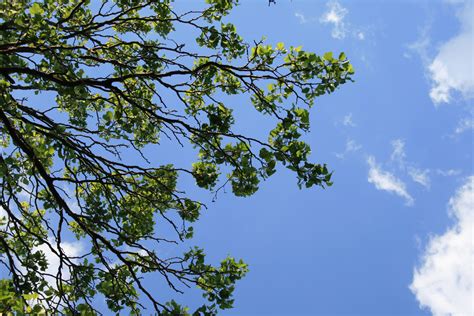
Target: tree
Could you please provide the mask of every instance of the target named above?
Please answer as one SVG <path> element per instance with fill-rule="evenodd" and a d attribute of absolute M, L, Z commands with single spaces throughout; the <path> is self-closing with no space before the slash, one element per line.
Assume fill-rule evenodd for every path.
<path fill-rule="evenodd" d="M 232 308 L 234 284 L 248 271 L 246 264 L 229 256 L 216 266 L 206 263 L 203 249 L 194 247 L 179 256 L 165 257 L 157 250 L 167 244 L 177 244 L 193 237 L 192 223 L 198 220 L 203 205 L 179 189 L 179 178 L 188 175 L 194 177 L 196 185 L 215 193 L 228 186 L 236 196 L 249 196 L 256 192 L 261 181 L 271 176 L 279 164 L 295 172 L 300 187 L 331 186 L 331 173 L 326 166 L 309 162 L 310 147 L 300 137 L 309 130 L 309 110 L 316 97 L 332 92 L 351 77 L 353 69 L 343 53 L 336 57 L 330 52 L 321 56 L 279 43 L 272 47 L 263 40 L 249 44 L 239 36 L 233 24 L 223 22 L 238 0 L 206 0 L 197 10 L 176 13 L 169 0 L 154 1 L 136 0 L 93 1 L 49 0 L 38 1 L 12 0 L 0 2 L 0 129 L 1 133 L 0 178 L 0 261 L 10 277 L 0 282 L 2 311 L 41 310 L 71 314 L 96 312 L 94 297 L 105 297 L 109 309 L 115 313 L 124 309 L 138 315 L 147 303 L 160 315 L 191 314 L 214 315 L 219 309 Z M 230 102 L 237 95 L 248 96 L 248 111 L 255 110 L 275 123 L 266 140 L 234 132 L 235 120 Z M 197 154 L 196 162 L 187 168 L 149 163 L 143 151 L 151 146 L 158 146 L 163 136 L 175 141 L 177 146 L 193 146 Z M 194 312 L 174 301 L 164 302 L 147 287 L 145 279 L 163 278 L 169 287 L 178 292 L 187 286 L 198 286 L 207 300 Z M 72 235 L 88 246 L 79 254 L 71 254 L 64 245 Z M 174 29 L 195 34 L 195 43 L 176 43 Z M 59 263 L 53 274 L 48 269 L 47 251 Z M 120 158 L 132 153 L 138 157 L 133 161 Z"/>

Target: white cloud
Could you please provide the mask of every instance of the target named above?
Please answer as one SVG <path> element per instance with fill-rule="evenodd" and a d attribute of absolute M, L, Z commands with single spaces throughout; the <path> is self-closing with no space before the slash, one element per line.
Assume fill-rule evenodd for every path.
<path fill-rule="evenodd" d="M 348 139 L 346 143 L 346 152 L 354 152 L 359 150 L 363 147 L 355 141 L 351 139 Z"/>
<path fill-rule="evenodd" d="M 428 175 L 429 174 L 429 170 L 428 169 L 422 170 L 412 167 L 408 167 L 408 174 L 412 179 L 415 182 L 429 189 L 430 187 L 430 179 Z"/>
<path fill-rule="evenodd" d="M 35 251 L 40 250 L 44 253 L 48 263 L 48 267 L 46 273 L 54 275 L 58 273 L 60 262 L 59 258 L 45 243 L 33 249 Z M 80 241 L 71 242 L 61 241 L 61 248 L 65 255 L 71 258 L 80 256 L 84 250 L 84 246 Z M 68 270 L 63 266 L 61 270 L 63 279 L 68 279 L 70 275 Z M 56 242 L 53 238 L 49 238 L 49 242 L 58 253 L 58 250 Z M 55 284 L 55 280 L 51 279 L 49 281 L 53 286 Z M 73 262 L 77 260 L 72 259 Z"/>
<path fill-rule="evenodd" d="M 446 170 L 438 169 L 437 168 L 436 173 L 442 176 L 455 176 L 461 174 L 461 170 L 457 169 L 450 169 Z"/>
<path fill-rule="evenodd" d="M 349 139 L 346 141 L 345 150 L 343 153 L 337 153 L 335 154 L 337 158 L 342 159 L 344 158 L 346 154 L 359 151 L 362 147 L 362 145 L 358 144 L 355 140 Z"/>
<path fill-rule="evenodd" d="M 427 67 L 431 61 L 429 55 L 429 49 L 431 45 L 431 40 L 429 34 L 431 27 L 433 22 L 431 17 L 425 25 L 421 28 L 419 37 L 416 41 L 412 43 L 407 46 L 409 50 L 414 52 L 419 55 L 424 66 Z M 404 52 L 404 57 L 409 59 L 413 56 L 408 52 Z"/>
<path fill-rule="evenodd" d="M 352 117 L 352 113 L 348 113 L 350 114 L 345 115 L 342 122 L 344 126 L 354 127 L 357 125 L 353 122 Z"/>
<path fill-rule="evenodd" d="M 421 170 L 413 166 L 414 164 L 406 161 L 405 143 L 402 139 L 396 139 L 391 142 L 392 148 L 392 153 L 389 161 L 396 163 L 401 171 L 406 172 L 411 179 L 415 182 L 423 186 L 428 189 L 430 188 L 430 181 L 429 174 L 430 170 L 428 169 Z"/>
<path fill-rule="evenodd" d="M 295 12 L 294 16 L 299 20 L 300 24 L 305 24 L 311 21 L 313 19 L 308 19 L 304 14 L 299 12 Z"/>
<path fill-rule="evenodd" d="M 376 189 L 386 191 L 397 195 L 405 199 L 406 205 L 413 205 L 414 200 L 408 192 L 407 192 L 405 183 L 396 177 L 391 173 L 383 170 L 377 165 L 374 157 L 370 155 L 367 161 L 369 167 L 368 178 L 368 182 L 375 185 Z"/>
<path fill-rule="evenodd" d="M 458 13 L 458 18 L 461 24 L 461 29 L 460 33 L 445 43 L 440 47 L 437 55 L 428 66 L 428 70 L 432 83 L 432 87 L 430 91 L 430 97 L 435 104 L 448 103 L 452 100 L 452 92 L 455 91 L 460 93 L 465 99 L 471 99 L 474 95 L 474 35 L 473 10 L 474 6 L 472 1 L 465 1 L 465 3 Z"/>
<path fill-rule="evenodd" d="M 467 118 L 465 118 L 459 121 L 455 131 L 456 134 L 460 134 L 466 131 L 474 129 L 474 119 L 471 117 Z M 474 74 L 473 75 L 474 77 Z"/>
<path fill-rule="evenodd" d="M 403 168 L 405 164 L 405 160 L 406 156 L 405 151 L 405 142 L 400 139 L 396 139 L 391 142 L 391 143 L 393 150 L 390 158 L 392 162 L 394 162 L 398 163 L 401 168 Z"/>
<path fill-rule="evenodd" d="M 320 20 L 321 23 L 332 24 L 333 26 L 331 33 L 332 38 L 341 39 L 345 38 L 347 32 L 345 24 L 344 19 L 348 12 L 348 10 L 342 6 L 339 2 L 335 1 L 329 1 L 326 5 L 328 9 L 321 17 Z"/>
<path fill-rule="evenodd" d="M 297 18 L 298 18 L 300 23 L 303 24 L 307 23 L 308 21 L 305 16 L 304 14 L 297 12 L 293 15 Z"/>
<path fill-rule="evenodd" d="M 474 221 L 474 176 L 471 176 L 463 186 L 459 189 L 454 197 L 449 201 L 450 214 L 456 221 L 455 225 L 447 230 L 443 235 L 432 237 L 422 256 L 422 261 L 420 266 L 414 269 L 414 274 L 410 289 L 414 294 L 422 307 L 427 308 L 435 315 L 473 315 L 474 294 L 473 289 L 474 249 L 473 229 Z"/>
<path fill-rule="evenodd" d="M 48 263 L 48 266 L 45 272 L 46 274 L 55 275 L 58 273 L 60 264 L 60 259 L 50 248 L 47 244 L 42 244 L 32 249 L 33 253 L 39 250 L 43 252 Z M 74 241 L 70 242 L 66 241 L 62 241 L 60 245 L 62 251 L 66 256 L 70 258 L 72 262 L 77 262 L 76 258 L 84 254 L 84 244 L 79 241 Z M 79 214 L 80 210 L 78 204 L 72 197 L 73 193 L 72 189 L 65 186 L 62 188 L 66 195 L 66 200 L 70 208 Z M 32 197 L 31 192 L 31 187 L 23 188 L 18 195 L 19 198 L 25 201 L 30 201 Z M 48 239 L 49 243 L 57 253 L 59 253 L 57 243 L 51 235 Z M 69 270 L 63 265 L 61 271 L 63 279 L 68 279 L 70 275 Z M 6 210 L 0 206 L 0 218 L 5 217 L 8 221 L 9 216 Z M 47 275 L 45 279 L 49 282 L 51 286 L 56 286 L 56 279 Z M 0 225 L 0 230 L 9 229 L 4 225 Z M 19 267 L 24 272 L 26 271 L 25 267 Z M 16 213 L 17 213 L 17 210 L 11 210 Z"/>
<path fill-rule="evenodd" d="M 341 40 L 349 36 L 360 41 L 364 41 L 367 37 L 367 27 L 362 28 L 355 26 L 351 25 L 351 23 L 346 21 L 345 18 L 348 13 L 348 9 L 344 7 L 336 0 L 331 0 L 326 3 L 327 10 L 319 17 L 319 22 L 323 24 L 328 24 L 332 26 L 331 35 L 333 38 Z M 314 17 L 310 17 L 300 12 L 295 12 L 295 17 L 299 19 L 300 24 L 312 23 L 313 22 L 318 21 L 318 19 Z"/>
<path fill-rule="evenodd" d="M 3 220 L 8 221 L 9 219 L 8 213 L 5 210 L 1 205 L 0 208 L 0 219 L 5 219 Z M 0 224 L 0 230 L 6 229 L 5 228 L 5 223 L 1 223 L 3 224 Z"/>

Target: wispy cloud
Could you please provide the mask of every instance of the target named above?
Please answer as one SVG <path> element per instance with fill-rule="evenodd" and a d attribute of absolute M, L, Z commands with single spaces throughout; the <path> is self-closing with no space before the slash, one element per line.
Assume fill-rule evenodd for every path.
<path fill-rule="evenodd" d="M 460 175 L 462 171 L 457 169 L 447 169 L 449 170 L 436 169 L 436 173 L 442 176 L 455 176 Z"/>
<path fill-rule="evenodd" d="M 456 221 L 455 225 L 447 230 L 443 235 L 433 237 L 423 253 L 421 265 L 415 268 L 413 280 L 409 288 L 414 294 L 422 307 L 428 308 L 435 315 L 473 315 L 473 269 L 474 243 L 472 239 L 474 220 L 474 176 L 471 176 L 450 200 L 449 205 L 450 209 L 449 213 Z"/>
<path fill-rule="evenodd" d="M 404 199 L 407 205 L 413 205 L 414 201 L 413 197 L 407 192 L 406 186 L 404 182 L 388 171 L 382 170 L 380 166 L 376 162 L 374 156 L 369 156 L 367 160 L 369 167 L 368 178 L 368 182 L 375 185 L 376 189 L 386 191 L 395 194 Z"/>
<path fill-rule="evenodd" d="M 468 117 L 468 118 L 461 119 L 458 123 L 457 127 L 456 127 L 454 132 L 457 134 L 460 134 L 466 131 L 473 130 L 474 128 L 474 120 L 472 117 Z"/>
<path fill-rule="evenodd" d="M 403 167 L 404 169 L 406 156 L 405 151 L 405 142 L 400 139 L 396 139 L 391 142 L 391 143 L 393 150 L 390 158 L 392 162 L 394 162 L 398 164 L 402 169 Z"/>
<path fill-rule="evenodd" d="M 305 24 L 311 22 L 315 20 L 314 18 L 310 18 L 308 17 L 304 14 L 300 12 L 296 12 L 295 11 L 294 16 L 299 20 L 300 24 Z"/>
<path fill-rule="evenodd" d="M 428 189 L 430 188 L 430 182 L 429 173 L 430 171 L 428 169 L 422 170 L 412 167 L 408 167 L 407 172 L 408 170 L 408 175 L 410 176 L 413 181 L 423 186 Z"/>
<path fill-rule="evenodd" d="M 360 41 L 364 41 L 367 37 L 367 27 L 360 27 L 353 26 L 350 22 L 346 21 L 346 17 L 349 12 L 347 8 L 343 7 L 337 0 L 331 0 L 326 3 L 326 11 L 318 18 L 299 11 L 295 12 L 294 16 L 298 19 L 300 24 L 304 24 L 318 22 L 332 26 L 331 35 L 333 38 L 341 40 L 349 36 Z"/>
<path fill-rule="evenodd" d="M 429 34 L 434 20 L 430 17 L 422 28 L 420 29 L 418 39 L 414 42 L 407 45 L 409 51 L 404 53 L 404 57 L 408 58 L 412 58 L 412 51 L 419 56 L 424 66 L 427 67 L 431 61 L 429 52 L 431 45 L 431 39 Z"/>
<path fill-rule="evenodd" d="M 353 117 L 352 113 L 348 113 L 350 114 L 345 115 L 342 121 L 342 124 L 345 126 L 351 127 L 355 127 L 356 125 L 353 121 L 352 117 Z"/>
<path fill-rule="evenodd" d="M 396 139 L 391 142 L 392 147 L 392 151 L 390 159 L 391 162 L 397 164 L 400 170 L 405 173 L 406 172 L 411 179 L 415 182 L 429 189 L 431 181 L 429 176 L 430 170 L 428 169 L 418 169 L 413 162 L 407 162 L 405 148 L 405 142 L 401 139 Z"/>
<path fill-rule="evenodd" d="M 335 1 L 331 1 L 326 4 L 328 10 L 320 17 L 320 22 L 326 24 L 331 24 L 332 26 L 331 36 L 337 39 L 341 39 L 345 38 L 347 31 L 345 24 L 344 19 L 348 12 L 348 10 L 342 6 L 339 2 Z"/>
<path fill-rule="evenodd" d="M 363 147 L 355 141 L 351 139 L 348 139 L 346 143 L 346 152 L 354 152 L 359 150 Z"/>
<path fill-rule="evenodd" d="M 348 139 L 346 142 L 345 149 L 343 153 L 337 153 L 335 154 L 337 158 L 342 159 L 346 156 L 346 154 L 359 151 L 362 147 L 362 145 L 358 144 L 355 140 L 351 139 Z"/>

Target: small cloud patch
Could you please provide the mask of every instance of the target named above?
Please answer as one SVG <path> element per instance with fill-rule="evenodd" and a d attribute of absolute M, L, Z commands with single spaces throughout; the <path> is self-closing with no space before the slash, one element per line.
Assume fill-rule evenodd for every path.
<path fill-rule="evenodd" d="M 357 125 L 353 122 L 352 113 L 348 113 L 350 114 L 345 115 L 342 122 L 343 125 L 349 127 L 354 127 Z"/>
<path fill-rule="evenodd" d="M 430 171 L 428 169 L 422 170 L 412 167 L 408 167 L 408 174 L 414 182 L 415 182 L 423 186 L 428 189 L 430 188 L 430 182 L 429 173 Z"/>
<path fill-rule="evenodd" d="M 332 26 L 331 36 L 336 39 L 343 39 L 346 37 L 347 31 L 345 24 L 344 19 L 348 12 L 348 10 L 342 6 L 339 2 L 335 1 L 331 1 L 326 4 L 328 10 L 320 17 L 320 22 L 324 24 L 331 24 Z"/>
<path fill-rule="evenodd" d="M 391 173 L 382 169 L 376 162 L 374 156 L 370 156 L 367 160 L 369 167 L 368 178 L 368 182 L 374 184 L 376 189 L 386 191 L 393 194 L 397 195 L 405 200 L 407 206 L 413 205 L 414 201 L 413 197 L 407 192 L 406 186 L 404 182 Z"/>

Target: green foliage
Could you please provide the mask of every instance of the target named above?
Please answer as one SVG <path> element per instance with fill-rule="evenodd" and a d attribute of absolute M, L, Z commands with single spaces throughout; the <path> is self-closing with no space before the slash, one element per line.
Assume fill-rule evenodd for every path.
<path fill-rule="evenodd" d="M 39 304 L 35 303 L 39 296 L 37 293 L 25 294 L 20 295 L 16 293 L 13 285 L 11 280 L 0 280 L 0 315 L 44 315 L 45 311 L 43 307 Z"/>
<path fill-rule="evenodd" d="M 262 182 L 283 166 L 294 172 L 300 187 L 331 186 L 331 173 L 326 165 L 312 162 L 310 146 L 301 139 L 310 129 L 309 110 L 319 96 L 332 92 L 351 79 L 354 70 L 343 52 L 336 59 L 331 51 L 320 55 L 280 43 L 273 45 L 260 41 L 250 45 L 239 35 L 235 25 L 225 20 L 237 0 L 207 0 L 188 12 L 175 12 L 171 0 L 151 1 L 133 0 L 95 1 L 49 0 L 0 0 L 0 259 L 12 279 L 0 281 L 0 313 L 54 313 L 92 315 L 96 313 L 94 298 L 103 297 L 113 313 L 141 314 L 146 304 L 162 315 L 213 315 L 232 306 L 235 284 L 247 273 L 247 265 L 229 256 L 216 266 L 206 262 L 204 250 L 196 247 L 179 255 L 166 256 L 161 250 L 164 245 L 176 247 L 195 233 L 191 224 L 199 219 L 204 205 L 180 189 L 180 176 L 193 176 L 197 186 L 215 194 L 228 186 L 236 196 L 249 196 L 256 192 Z M 148 163 L 144 153 L 160 144 L 163 136 L 193 149 L 198 156 L 190 166 L 177 166 L 170 161 L 162 165 Z M 191 285 L 203 291 L 204 303 L 193 311 L 175 300 L 163 303 L 161 296 L 145 286 L 144 278 L 162 279 L 176 293 Z M 235 132 L 242 125 L 233 114 L 236 105 L 275 125 L 264 138 Z M 177 29 L 194 35 L 198 50 L 188 49 L 189 43 L 176 43 L 173 38 Z M 72 234 L 84 245 L 80 252 L 72 254 L 66 241 Z M 247 104 L 234 104 L 234 95 L 247 96 Z"/>

